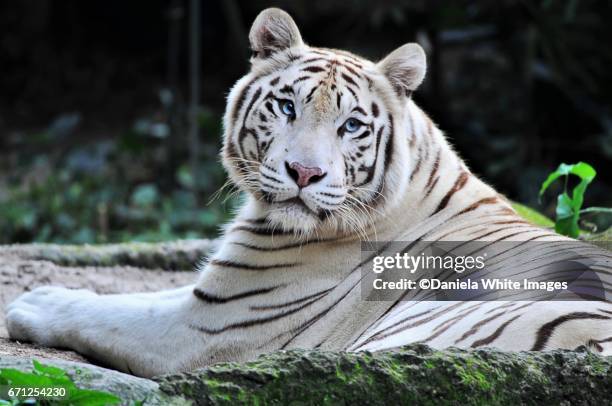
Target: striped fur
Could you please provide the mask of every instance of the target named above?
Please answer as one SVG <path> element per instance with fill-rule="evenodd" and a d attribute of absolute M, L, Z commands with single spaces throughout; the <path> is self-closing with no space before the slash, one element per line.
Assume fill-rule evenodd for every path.
<path fill-rule="evenodd" d="M 373 302 L 362 300 L 360 241 L 551 241 L 548 252 L 511 251 L 496 258 L 498 267 L 513 267 L 517 273 L 534 271 L 534 260 L 547 261 L 547 255 L 564 256 L 554 251 L 554 242 L 573 241 L 522 221 L 502 196 L 471 173 L 433 122 L 409 97 L 423 78 L 425 67 L 421 49 L 414 45 L 404 46 L 377 64 L 347 52 L 306 46 L 290 17 L 279 10 L 265 10 L 254 23 L 250 38 L 255 53 L 251 71 L 231 89 L 226 113 L 223 162 L 233 182 L 248 195 L 234 221 L 226 227 L 220 248 L 203 264 L 196 286 L 158 294 L 98 296 L 89 292 L 42 288 L 25 295 L 9 306 L 8 325 L 12 337 L 48 345 L 69 347 L 118 368 L 144 376 L 193 368 L 221 361 L 245 361 L 267 351 L 300 347 L 358 351 L 387 349 L 413 342 L 423 342 L 436 347 L 456 346 L 470 348 L 493 346 L 506 350 L 541 350 L 586 345 L 603 354 L 612 354 L 612 306 L 609 302 L 583 301 L 545 302 L 524 301 L 464 302 L 402 301 Z M 289 176 L 285 163 L 294 160 L 325 169 L 325 177 L 300 190 Z M 611 254 L 575 240 L 575 250 L 601 261 L 598 270 L 609 288 Z M 349 134 L 343 125 L 352 116 L 364 124 Z M 296 114 L 286 115 L 281 108 L 287 99 L 293 103 Z"/>

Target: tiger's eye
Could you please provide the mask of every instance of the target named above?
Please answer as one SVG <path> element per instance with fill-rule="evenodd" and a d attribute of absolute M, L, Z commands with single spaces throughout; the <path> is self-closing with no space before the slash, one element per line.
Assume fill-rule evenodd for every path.
<path fill-rule="evenodd" d="M 293 102 L 292 102 L 288 100 L 284 100 L 280 101 L 280 108 L 283 114 L 284 114 L 290 117 L 294 117 L 295 115 L 295 110 Z"/>
<path fill-rule="evenodd" d="M 345 122 L 344 127 L 345 131 L 349 133 L 353 133 L 359 130 L 359 129 L 362 125 L 362 124 L 359 120 L 352 118 L 350 118 Z"/>

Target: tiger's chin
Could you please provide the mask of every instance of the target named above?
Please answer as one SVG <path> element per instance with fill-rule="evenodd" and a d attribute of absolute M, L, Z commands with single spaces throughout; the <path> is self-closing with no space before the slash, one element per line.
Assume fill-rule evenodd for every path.
<path fill-rule="evenodd" d="M 279 203 L 271 203 L 268 212 L 267 219 L 272 227 L 285 231 L 293 231 L 297 237 L 308 238 L 315 233 L 322 226 L 322 222 L 318 215 L 303 204 L 292 202 L 281 202 Z"/>

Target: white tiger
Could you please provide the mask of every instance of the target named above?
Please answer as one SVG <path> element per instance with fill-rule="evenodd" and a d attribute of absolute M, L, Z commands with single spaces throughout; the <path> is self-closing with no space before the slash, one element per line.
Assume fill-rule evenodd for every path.
<path fill-rule="evenodd" d="M 89 291 L 44 286 L 21 296 L 7 308 L 7 325 L 12 338 L 49 346 L 70 348 L 114 368 L 142 376 L 189 370 L 216 362 L 249 360 L 264 352 L 297 347 L 358 351 L 385 349 L 419 341 L 435 347 L 456 346 L 464 347 L 493 346 L 506 350 L 571 348 L 586 344 L 603 353 L 612 354 L 612 304 L 600 301 L 510 302 L 365 301 L 361 296 L 360 241 L 470 240 L 571 241 L 522 221 L 500 195 L 473 175 L 445 140 L 443 134 L 409 97 L 425 77 L 425 52 L 416 44 L 403 45 L 377 64 L 343 51 L 306 46 L 291 16 L 279 9 L 267 9 L 257 17 L 248 36 L 254 53 L 251 69 L 231 90 L 224 122 L 223 162 L 233 182 L 249 195 L 234 221 L 226 227 L 220 247 L 202 268 L 195 286 L 151 294 L 99 295 Z M 609 276 L 609 253 L 575 241 L 577 248 L 608 261 L 600 270 Z M 511 265 L 516 258 L 509 256 L 504 264 Z"/>

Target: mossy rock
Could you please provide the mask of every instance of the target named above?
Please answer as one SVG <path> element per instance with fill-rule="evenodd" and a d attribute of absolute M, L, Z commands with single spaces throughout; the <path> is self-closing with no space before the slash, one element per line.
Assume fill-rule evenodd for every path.
<path fill-rule="evenodd" d="M 320 405 L 355 404 L 383 405 L 402 404 L 494 405 L 513 404 L 605 404 L 612 400 L 612 357 L 602 357 L 586 351 L 564 351 L 507 353 L 491 349 L 473 350 L 448 349 L 439 351 L 417 343 L 395 351 L 372 353 L 350 353 L 295 350 L 264 355 L 255 361 L 243 364 L 220 364 L 189 373 L 172 375 L 158 378 L 161 390 L 170 395 L 181 395 L 201 405 L 218 404 L 314 404 Z"/>
<path fill-rule="evenodd" d="M 581 349 L 574 351 L 559 350 L 547 352 L 502 352 L 494 349 L 462 350 L 458 349 L 434 350 L 424 345 L 413 344 L 394 351 L 353 353 L 310 350 L 281 351 L 260 356 L 257 360 L 245 363 L 222 363 L 191 372 L 161 376 L 150 380 L 139 378 L 93 366 L 63 361 L 44 361 L 67 369 L 79 387 L 101 390 L 116 394 L 127 404 L 142 401 L 144 405 L 175 404 L 218 405 L 253 404 L 257 405 L 276 404 L 350 405 L 357 404 L 380 405 L 408 404 L 431 405 L 584 404 L 609 404 L 612 400 L 612 357 L 603 357 Z M 31 360 L 0 356 L 0 367 L 31 369 Z"/>

